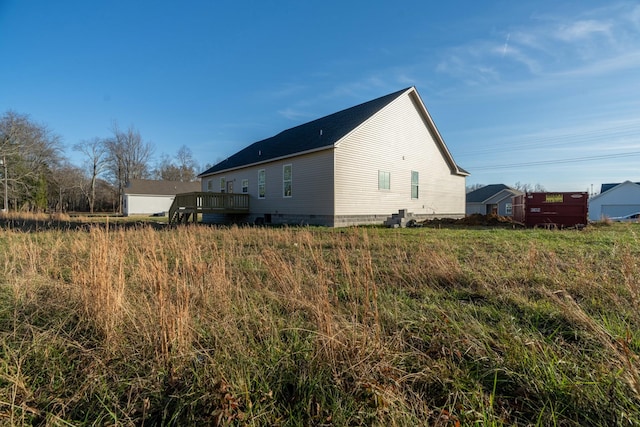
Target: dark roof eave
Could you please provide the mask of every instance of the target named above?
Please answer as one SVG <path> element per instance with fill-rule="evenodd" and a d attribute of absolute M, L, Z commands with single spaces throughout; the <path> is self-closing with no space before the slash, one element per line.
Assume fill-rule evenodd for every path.
<path fill-rule="evenodd" d="M 221 169 L 210 172 L 206 171 L 197 176 L 201 178 L 213 175 L 215 175 L 241 169 L 245 169 L 251 167 L 263 164 L 279 161 L 290 158 L 298 157 L 303 155 L 310 154 L 335 148 L 335 144 L 331 144 L 329 145 L 313 149 L 295 153 L 289 155 L 271 158 L 249 164 L 244 165 L 240 165 L 224 169 Z"/>
<path fill-rule="evenodd" d="M 469 176 L 470 174 L 471 173 L 462 168 L 456 165 L 456 174 L 462 176 Z"/>

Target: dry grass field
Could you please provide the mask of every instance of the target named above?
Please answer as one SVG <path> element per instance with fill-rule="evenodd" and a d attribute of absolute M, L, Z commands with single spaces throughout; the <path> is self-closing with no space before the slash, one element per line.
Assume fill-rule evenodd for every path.
<path fill-rule="evenodd" d="M 387 229 L 370 227 L 342 229 L 169 226 L 92 224 L 71 228 L 68 218 L 42 219 L 50 225 L 21 229 L 18 221 L 4 222 L 0 232 L 0 425 L 149 425 L 325 426 L 364 425 L 397 426 L 519 425 L 560 426 L 640 425 L 640 249 L 637 224 L 591 226 L 583 231 L 516 230 L 487 228 L 443 228 Z"/>

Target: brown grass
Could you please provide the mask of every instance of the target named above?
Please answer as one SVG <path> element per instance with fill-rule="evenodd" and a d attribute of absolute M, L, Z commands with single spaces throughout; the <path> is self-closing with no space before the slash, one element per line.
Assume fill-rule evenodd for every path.
<path fill-rule="evenodd" d="M 637 412 L 640 344 L 638 304 L 640 267 L 634 229 L 622 226 L 577 233 L 521 230 L 382 230 L 373 228 L 334 230 L 303 228 L 211 228 L 193 225 L 158 231 L 150 227 L 120 228 L 98 226 L 82 231 L 27 233 L 11 230 L 0 231 L 1 338 L 0 417 L 10 424 L 183 424 L 202 423 L 226 425 L 381 425 L 532 424 L 595 425 L 623 420 L 640 421 Z"/>

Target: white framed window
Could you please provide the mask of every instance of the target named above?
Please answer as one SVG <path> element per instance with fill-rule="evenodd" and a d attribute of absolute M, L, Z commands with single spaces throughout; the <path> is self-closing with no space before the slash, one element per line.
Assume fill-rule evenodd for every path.
<path fill-rule="evenodd" d="M 212 179 L 207 181 L 207 191 L 212 192 L 214 187 L 214 181 Z"/>
<path fill-rule="evenodd" d="M 378 173 L 378 189 L 381 190 L 389 190 L 390 188 L 390 172 L 386 171 L 383 171 L 379 170 Z"/>
<path fill-rule="evenodd" d="M 225 193 L 226 189 L 226 181 L 225 177 L 221 177 L 220 180 L 220 185 L 219 190 L 221 193 Z"/>
<path fill-rule="evenodd" d="M 242 193 L 248 193 L 249 184 L 249 180 L 247 179 L 243 179 L 241 183 L 242 185 Z"/>
<path fill-rule="evenodd" d="M 512 215 L 512 203 L 506 203 L 505 206 L 505 215 Z"/>
<path fill-rule="evenodd" d="M 266 196 L 266 173 L 265 169 L 260 169 L 258 172 L 258 198 L 263 200 Z"/>
<path fill-rule="evenodd" d="M 283 197 L 287 198 L 292 196 L 292 164 L 288 164 L 283 166 Z"/>
<path fill-rule="evenodd" d="M 414 199 L 418 199 L 419 197 L 419 172 L 417 171 L 411 171 L 411 198 Z"/>

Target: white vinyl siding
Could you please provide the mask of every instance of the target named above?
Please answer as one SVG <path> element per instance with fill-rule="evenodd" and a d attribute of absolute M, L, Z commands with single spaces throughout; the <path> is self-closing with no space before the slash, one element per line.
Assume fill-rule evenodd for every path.
<path fill-rule="evenodd" d="M 294 159 L 289 159 L 267 163 L 233 171 L 225 171 L 224 174 L 227 180 L 241 180 L 249 176 L 259 177 L 262 172 L 265 180 L 263 187 L 258 184 L 250 184 L 248 193 L 251 198 L 250 205 L 251 213 L 260 215 L 268 213 L 276 215 L 280 213 L 286 214 L 317 215 L 333 215 L 334 211 L 333 186 L 333 150 L 328 149 L 318 152 L 299 156 Z M 283 166 L 286 164 L 292 164 L 292 171 L 298 171 L 295 176 L 295 197 L 282 198 Z M 216 180 L 220 179 L 214 175 L 210 178 Z M 262 190 L 263 197 L 259 197 Z"/>
<path fill-rule="evenodd" d="M 160 195 L 124 195 L 124 215 L 131 215 L 154 214 L 164 212 L 168 212 L 175 197 L 174 195 L 168 195 L 164 196 Z"/>
<path fill-rule="evenodd" d="M 336 215 L 390 215 L 402 208 L 416 214 L 465 215 L 465 178 L 455 173 L 445 159 L 429 127 L 427 118 L 420 113 L 410 95 L 400 97 L 377 113 L 338 144 L 335 154 Z M 388 171 L 393 178 L 390 192 L 379 192 L 377 170 Z M 420 198 L 411 199 L 411 171 L 418 171 L 420 180 Z"/>

